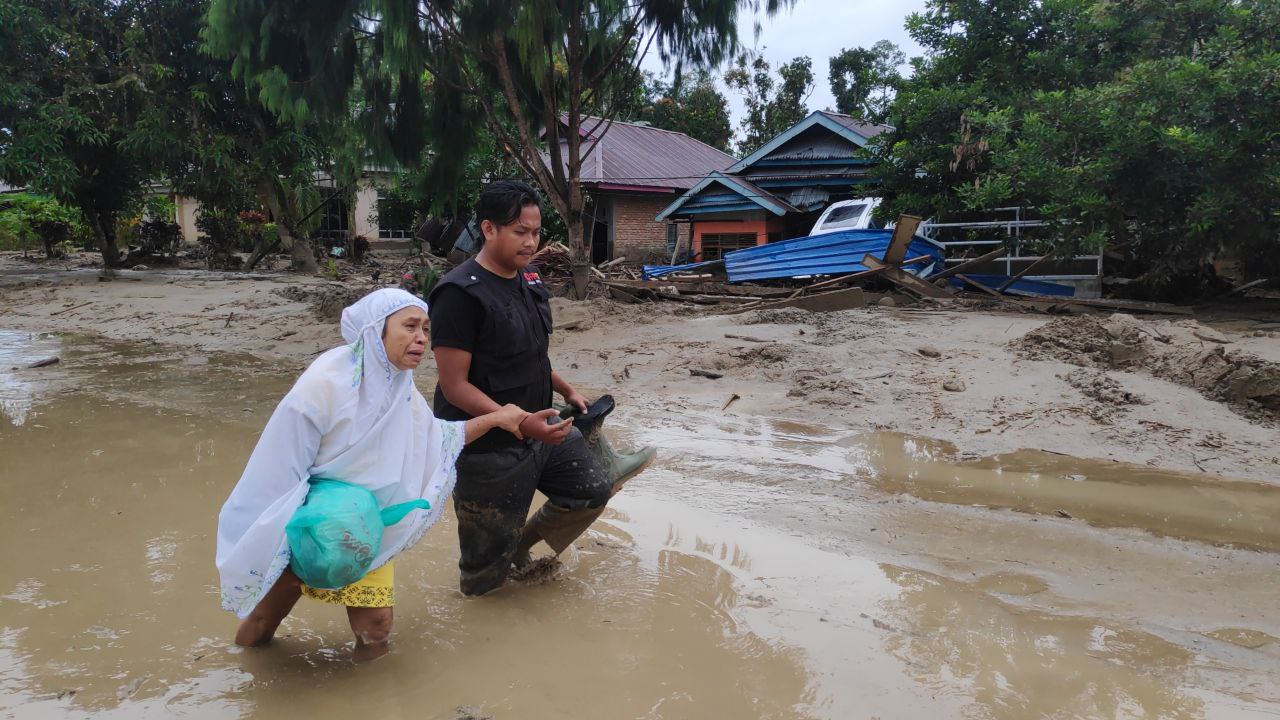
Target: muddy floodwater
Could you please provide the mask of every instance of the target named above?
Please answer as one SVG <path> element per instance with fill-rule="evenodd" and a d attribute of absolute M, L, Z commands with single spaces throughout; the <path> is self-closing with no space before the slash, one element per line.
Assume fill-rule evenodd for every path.
<path fill-rule="evenodd" d="M 0 715 L 24 718 L 108 717 L 509 718 L 1280 718 L 1280 487 L 1030 452 L 976 459 L 940 441 L 827 427 L 816 417 L 689 416 L 655 398 L 622 405 L 605 426 L 620 441 L 659 445 L 660 461 L 616 498 L 602 521 L 569 551 L 555 577 L 470 600 L 457 591 L 457 539 L 451 514 L 397 562 L 396 628 L 391 654 L 369 664 L 352 663 L 345 615 L 331 606 L 303 599 L 271 647 L 244 651 L 229 644 L 236 620 L 219 609 L 213 556 L 216 515 L 274 405 L 297 371 L 245 356 L 191 354 L 172 349 L 0 331 L 0 509 L 5 560 L 0 566 Z M 31 361 L 57 356 L 57 365 L 26 370 Z"/>

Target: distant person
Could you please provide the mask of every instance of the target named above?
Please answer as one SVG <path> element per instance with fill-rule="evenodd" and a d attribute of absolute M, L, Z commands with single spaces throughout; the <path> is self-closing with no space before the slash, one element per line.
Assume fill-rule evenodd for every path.
<path fill-rule="evenodd" d="M 326 351 L 311 364 L 279 404 L 262 433 L 241 478 L 221 510 L 218 527 L 216 564 L 221 576 L 221 605 L 243 619 L 234 639 L 237 645 L 256 646 L 269 641 L 302 594 L 346 607 L 358 657 L 373 657 L 386 651 L 392 624 L 394 599 L 392 558 L 413 545 L 440 516 L 456 481 L 455 462 L 464 444 L 487 433 L 519 434 L 519 425 L 531 414 L 514 405 L 498 406 L 463 423 L 437 420 L 413 381 L 413 373 L 428 349 L 428 307 L 422 300 L 398 288 L 376 290 L 344 310 L 340 324 L 346 345 Z M 291 555 L 284 527 L 307 498 L 311 478 L 333 479 L 368 488 L 382 507 L 418 499 L 428 500 L 430 510 L 414 510 L 403 520 L 386 528 L 369 573 L 360 581 L 331 591 L 306 587 L 290 568 Z M 542 424 L 556 412 L 539 413 Z"/>
<path fill-rule="evenodd" d="M 523 567 L 531 561 L 531 548 L 541 540 L 559 555 L 600 516 L 615 489 L 654 458 L 652 449 L 624 456 L 600 453 L 605 442 L 597 433 L 590 433 L 591 446 L 571 418 L 549 424 L 544 411 L 552 406 L 554 391 L 580 412 L 587 413 L 588 400 L 552 368 L 548 354 L 552 323 L 549 293 L 538 271 L 528 266 L 540 243 L 541 211 L 536 190 L 522 182 L 505 180 L 492 183 L 482 191 L 476 206 L 476 220 L 484 240 L 477 254 L 444 276 L 431 293 L 432 345 L 440 378 L 433 403 L 437 416 L 450 421 L 483 416 L 509 403 L 533 413 L 519 425 L 523 439 L 508 432 L 492 431 L 469 446 L 458 459 L 458 482 L 454 492 L 460 547 L 460 588 L 465 595 L 482 595 L 503 585 L 512 567 Z M 549 500 L 526 522 L 535 491 L 541 491 Z"/>

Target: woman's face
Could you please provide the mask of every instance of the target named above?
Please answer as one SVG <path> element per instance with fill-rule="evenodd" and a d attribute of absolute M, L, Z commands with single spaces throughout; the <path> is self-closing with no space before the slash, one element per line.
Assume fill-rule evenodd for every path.
<path fill-rule="evenodd" d="M 389 361 L 399 370 L 413 370 L 417 367 L 425 355 L 427 347 L 429 320 L 427 315 L 420 307 L 410 306 L 395 312 L 386 319 L 382 337 Z"/>
<path fill-rule="evenodd" d="M 482 222 L 481 227 L 485 240 L 483 251 L 487 257 L 507 267 L 518 270 L 527 266 L 539 248 L 541 228 L 541 214 L 538 205 L 529 205 L 522 208 L 520 215 L 511 224 L 499 226 L 488 220 Z"/>

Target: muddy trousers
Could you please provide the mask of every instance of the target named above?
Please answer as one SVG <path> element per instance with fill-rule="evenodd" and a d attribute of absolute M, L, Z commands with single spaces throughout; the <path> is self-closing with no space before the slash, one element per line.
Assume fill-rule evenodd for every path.
<path fill-rule="evenodd" d="M 563 443 L 555 447 L 536 442 L 484 452 L 463 453 L 457 463 L 458 478 L 454 493 L 460 548 L 460 590 L 468 596 L 481 595 L 502 586 L 512 565 L 522 533 L 544 540 L 557 553 L 563 551 L 600 516 L 611 494 L 612 482 L 578 430 L 574 428 Z M 549 500 L 526 521 L 535 491 L 541 491 Z"/>

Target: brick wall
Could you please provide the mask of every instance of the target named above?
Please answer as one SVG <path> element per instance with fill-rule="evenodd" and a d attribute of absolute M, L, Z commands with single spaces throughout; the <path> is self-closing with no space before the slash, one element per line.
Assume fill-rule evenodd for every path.
<path fill-rule="evenodd" d="M 674 195 L 663 195 L 650 196 L 636 195 L 612 195 L 614 207 L 613 218 L 613 257 L 626 256 L 629 262 L 652 262 L 664 257 L 668 259 L 666 222 L 654 222 L 654 217 L 675 199 Z M 682 243 L 687 248 L 688 234 L 688 225 L 680 226 Z"/>

